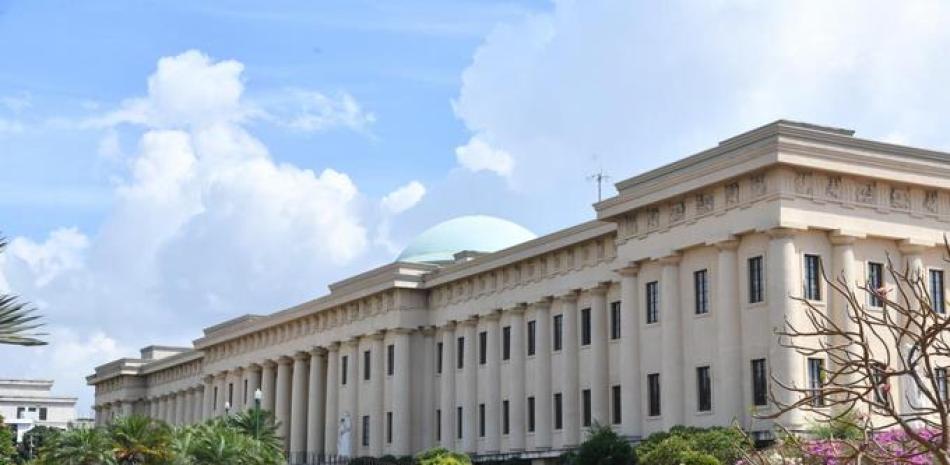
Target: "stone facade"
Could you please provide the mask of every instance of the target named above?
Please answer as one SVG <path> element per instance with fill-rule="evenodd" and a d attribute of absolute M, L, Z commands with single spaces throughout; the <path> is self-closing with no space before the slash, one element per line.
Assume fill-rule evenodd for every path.
<path fill-rule="evenodd" d="M 95 387 L 98 422 L 118 414 L 143 413 L 180 425 L 254 406 L 254 391 L 262 390 L 261 407 L 275 412 L 292 455 L 300 463 L 307 454 L 406 455 L 437 445 L 482 456 L 552 457 L 582 441 L 588 423 L 610 424 L 632 440 L 679 424 L 707 426 L 739 422 L 751 431 L 770 431 L 772 423 L 755 418 L 771 408 L 762 402 L 762 373 L 803 386 L 809 381 L 804 357 L 778 346 L 772 330 L 803 315 L 789 295 L 802 296 L 806 256 L 818 257 L 826 268 L 854 283 L 864 281 L 869 263 L 891 260 L 924 270 L 944 268 L 942 242 L 950 221 L 950 155 L 854 138 L 852 131 L 779 121 L 721 142 L 715 147 L 617 184 L 618 195 L 596 204 L 594 220 L 490 254 L 461 254 L 456 263 L 393 263 L 331 285 L 328 295 L 267 316 L 245 316 L 207 329 L 191 348 L 147 348 L 139 359 L 122 359 L 97 368 L 87 381 Z M 819 283 L 815 304 L 841 314 L 844 306 Z M 778 420 L 794 430 L 808 423 L 799 413 Z"/>

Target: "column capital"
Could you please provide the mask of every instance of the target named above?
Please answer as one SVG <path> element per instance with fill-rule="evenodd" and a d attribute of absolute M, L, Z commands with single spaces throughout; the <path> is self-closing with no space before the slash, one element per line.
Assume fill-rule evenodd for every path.
<path fill-rule="evenodd" d="M 213 382 L 214 380 L 214 375 L 209 374 L 202 377 L 202 381 L 207 384 L 209 384 Z"/>
<path fill-rule="evenodd" d="M 327 346 L 327 351 L 331 353 L 338 352 L 340 347 L 340 342 L 336 341 L 334 341 Z"/>
<path fill-rule="evenodd" d="M 480 320 L 491 321 L 495 321 L 499 320 L 501 315 L 501 311 L 500 309 L 496 309 L 487 314 L 483 315 L 480 316 Z"/>
<path fill-rule="evenodd" d="M 387 332 L 387 330 L 380 330 L 367 336 L 370 339 L 374 341 L 379 341 L 384 339 Z"/>
<path fill-rule="evenodd" d="M 268 359 L 261 363 L 262 368 L 272 368 L 277 365 L 275 361 L 271 359 Z"/>
<path fill-rule="evenodd" d="M 539 308 L 550 308 L 553 300 L 553 296 L 544 296 L 539 299 L 531 304 L 532 307 Z"/>
<path fill-rule="evenodd" d="M 834 245 L 852 245 L 857 239 L 863 239 L 866 235 L 857 233 L 853 233 L 838 229 L 840 230 L 831 231 L 828 235 L 829 241 Z"/>
<path fill-rule="evenodd" d="M 244 369 L 249 372 L 257 372 L 261 371 L 262 367 L 260 364 L 254 363 L 250 363 L 252 364 L 247 365 Z"/>
<path fill-rule="evenodd" d="M 508 313 L 519 315 L 523 314 L 526 310 L 527 304 L 522 302 L 523 303 L 518 303 L 509 308 L 505 310 Z"/>
<path fill-rule="evenodd" d="M 557 296 L 557 300 L 558 299 L 562 301 L 575 302 L 578 300 L 580 290 L 576 289 L 572 289 Z"/>
<path fill-rule="evenodd" d="M 473 326 L 477 326 L 478 320 L 479 320 L 479 316 L 478 315 L 474 315 L 458 323 L 460 324 L 458 325 L 466 327 Z"/>
<path fill-rule="evenodd" d="M 229 371 L 237 375 L 241 375 L 245 369 L 242 365 L 231 370 Z"/>
<path fill-rule="evenodd" d="M 798 230 L 791 228 L 777 227 L 764 231 L 773 239 L 792 239 Z"/>
<path fill-rule="evenodd" d="M 424 326 L 420 326 L 418 329 L 423 336 L 429 337 L 433 336 L 437 333 L 438 329 L 435 325 L 426 325 Z"/>
<path fill-rule="evenodd" d="M 328 351 L 328 349 L 318 346 L 316 346 L 310 349 L 310 353 L 312 357 L 322 357 L 327 355 Z"/>
<path fill-rule="evenodd" d="M 720 251 L 733 251 L 737 249 L 740 243 L 739 239 L 734 237 L 729 238 L 725 239 L 714 242 L 714 246 Z"/>
<path fill-rule="evenodd" d="M 294 352 L 293 359 L 296 361 L 305 361 L 309 360 L 310 355 L 309 352 L 303 351 L 299 351 L 295 353 Z"/>
<path fill-rule="evenodd" d="M 214 377 L 216 379 L 223 379 L 227 377 L 229 372 L 226 370 L 225 370 L 215 374 Z"/>
<path fill-rule="evenodd" d="M 660 264 L 665 266 L 670 265 L 676 265 L 680 262 L 682 258 L 682 254 L 678 252 L 674 252 L 670 254 L 660 258 L 658 260 Z"/>
<path fill-rule="evenodd" d="M 388 332 L 397 335 L 406 335 L 410 334 L 414 331 L 416 330 L 409 328 L 396 327 L 398 328 L 392 328 L 388 330 Z"/>
<path fill-rule="evenodd" d="M 633 261 L 624 266 L 616 269 L 613 271 L 623 277 L 632 276 L 637 276 L 639 272 L 640 267 L 638 263 Z"/>
<path fill-rule="evenodd" d="M 606 295 L 609 287 L 610 282 L 601 282 L 591 288 L 585 289 L 593 295 Z"/>
<path fill-rule="evenodd" d="M 933 245 L 916 239 L 903 239 L 898 242 L 898 248 L 901 253 L 907 255 L 921 254 L 929 247 Z"/>
<path fill-rule="evenodd" d="M 291 364 L 293 360 L 291 357 L 287 356 L 280 356 L 277 360 L 277 364 L 280 365 L 287 365 Z"/>

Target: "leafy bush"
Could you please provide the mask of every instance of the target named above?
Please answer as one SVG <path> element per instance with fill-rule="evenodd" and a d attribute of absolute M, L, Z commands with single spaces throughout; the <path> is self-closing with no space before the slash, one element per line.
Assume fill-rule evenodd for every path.
<path fill-rule="evenodd" d="M 858 426 L 863 422 L 855 412 L 849 412 L 841 415 L 827 422 L 815 423 L 808 431 L 808 436 L 818 439 L 833 440 L 857 440 L 863 437 L 862 427 Z"/>
<path fill-rule="evenodd" d="M 0 465 L 7 465 L 12 464 L 16 454 L 15 443 L 15 437 L 12 428 L 5 426 L 2 415 L 0 417 Z"/>
<path fill-rule="evenodd" d="M 422 452 L 416 456 L 417 465 L 471 465 L 471 459 L 467 454 L 450 451 L 444 448 L 436 447 Z"/>
<path fill-rule="evenodd" d="M 564 456 L 564 460 L 571 465 L 637 465 L 637 457 L 630 443 L 619 435 L 610 427 L 596 425 L 591 428 L 589 437 L 574 451 Z"/>
<path fill-rule="evenodd" d="M 662 453 L 654 456 L 654 460 L 685 460 L 674 449 L 684 452 L 695 452 L 701 455 L 690 455 L 690 460 L 700 460 L 696 463 L 706 463 L 707 458 L 702 456 L 710 457 L 722 464 L 733 464 L 743 457 L 744 452 L 751 450 L 753 446 L 742 432 L 735 428 L 718 427 L 704 428 L 677 426 L 666 432 L 655 433 L 649 436 L 637 447 L 636 452 L 643 463 L 647 463 L 645 458 L 666 442 L 672 440 L 664 446 Z M 661 461 L 656 463 L 674 463 Z M 678 461 L 673 465 L 679 465 Z"/>

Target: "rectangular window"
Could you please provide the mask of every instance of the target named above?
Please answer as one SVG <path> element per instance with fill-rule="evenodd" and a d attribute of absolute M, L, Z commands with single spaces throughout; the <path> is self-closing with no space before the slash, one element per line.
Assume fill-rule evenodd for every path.
<path fill-rule="evenodd" d="M 621 301 L 616 301 L 611 303 L 610 308 L 611 326 L 610 337 L 615 340 L 621 338 Z"/>
<path fill-rule="evenodd" d="M 877 363 L 873 366 L 872 381 L 874 386 L 875 402 L 887 405 L 889 404 L 889 397 L 887 393 L 888 389 L 887 390 L 888 383 L 885 377 L 886 368 L 883 364 Z"/>
<path fill-rule="evenodd" d="M 457 337 L 457 343 L 456 364 L 458 369 L 464 369 L 464 361 L 465 341 L 464 337 Z"/>
<path fill-rule="evenodd" d="M 457 409 L 457 438 L 462 440 L 463 434 L 463 409 L 460 405 Z"/>
<path fill-rule="evenodd" d="M 766 359 L 755 359 L 751 361 L 752 382 L 753 404 L 756 406 L 764 406 L 768 404 L 768 376 L 767 372 Z"/>
<path fill-rule="evenodd" d="M 581 345 L 583 346 L 590 345 L 592 337 L 591 330 L 591 308 L 586 308 L 581 310 Z"/>
<path fill-rule="evenodd" d="M 527 355 L 530 356 L 534 355 L 536 351 L 536 321 L 532 320 L 527 322 Z"/>
<path fill-rule="evenodd" d="M 502 330 L 502 360 L 509 360 L 511 356 L 511 326 L 505 326 Z"/>
<path fill-rule="evenodd" d="M 24 419 L 25 408 L 23 407 L 17 407 L 17 419 Z"/>
<path fill-rule="evenodd" d="M 749 303 L 759 303 L 763 301 L 764 294 L 763 277 L 763 256 L 756 256 L 748 258 L 749 299 Z"/>
<path fill-rule="evenodd" d="M 704 366 L 696 368 L 697 386 L 697 410 L 701 412 L 707 412 L 712 410 L 712 387 L 711 385 L 710 366 Z"/>
<path fill-rule="evenodd" d="M 488 334 L 486 330 L 479 333 L 479 364 L 483 365 L 487 364 L 487 338 Z"/>
<path fill-rule="evenodd" d="M 561 430 L 563 427 L 563 416 L 562 393 L 556 393 L 553 395 L 554 409 L 554 430 Z"/>
<path fill-rule="evenodd" d="M 248 402 L 248 381 L 249 380 L 245 379 L 243 380 L 242 401 L 245 404 L 249 403 Z"/>
<path fill-rule="evenodd" d="M 43 421 L 47 420 L 47 413 L 48 411 L 46 407 L 40 407 L 39 410 L 39 420 Z"/>
<path fill-rule="evenodd" d="M 943 367 L 934 369 L 934 374 L 937 387 L 937 393 L 940 400 L 944 401 L 948 401 L 948 372 L 947 368 L 941 368 Z"/>
<path fill-rule="evenodd" d="M 438 342 L 437 345 L 436 359 L 437 357 L 436 366 L 436 370 L 437 374 L 441 374 L 443 369 L 443 354 L 444 346 L 443 342 Z"/>
<path fill-rule="evenodd" d="M 646 299 L 646 324 L 658 323 L 658 285 L 657 281 L 647 282 L 645 295 Z"/>
<path fill-rule="evenodd" d="M 218 404 L 218 388 L 216 385 L 213 390 L 213 400 L 212 404 L 215 406 L 219 405 Z"/>
<path fill-rule="evenodd" d="M 552 338 L 553 350 L 558 351 L 562 349 L 563 345 L 563 314 L 553 315 L 553 319 L 552 332 L 553 330 Z"/>
<path fill-rule="evenodd" d="M 528 432 L 535 432 L 535 399 L 532 395 L 527 398 L 527 428 Z"/>
<path fill-rule="evenodd" d="M 694 271 L 694 310 L 696 315 L 706 314 L 709 312 L 708 291 L 708 274 L 706 269 Z"/>
<path fill-rule="evenodd" d="M 390 344 L 387 348 L 387 375 L 391 376 L 394 375 L 395 355 L 395 348 L 394 344 Z"/>
<path fill-rule="evenodd" d="M 614 385 L 611 389 L 612 413 L 612 424 L 622 424 L 622 414 L 621 385 Z"/>
<path fill-rule="evenodd" d="M 874 291 L 880 290 L 883 291 L 883 267 L 882 263 L 868 262 L 868 288 Z M 869 306 L 879 308 L 883 306 L 883 298 L 875 292 L 871 292 L 869 295 Z"/>
<path fill-rule="evenodd" d="M 804 288 L 803 290 L 805 299 L 818 301 L 821 300 L 821 285 L 820 287 L 821 271 L 820 258 L 818 255 L 806 254 L 804 257 L 804 273 L 803 282 Z"/>
<path fill-rule="evenodd" d="M 591 389 L 584 389 L 582 392 L 582 404 L 583 426 L 587 427 L 591 426 L 592 422 Z"/>
<path fill-rule="evenodd" d="M 233 383 L 228 383 L 228 393 L 227 397 L 228 399 L 227 401 L 229 405 L 233 405 L 234 403 L 233 401 L 234 387 Z"/>
<path fill-rule="evenodd" d="M 825 402 L 823 394 L 824 359 L 818 358 L 808 358 L 808 382 L 812 397 L 811 404 L 817 407 L 824 406 Z"/>
<path fill-rule="evenodd" d="M 387 444 L 392 444 L 393 440 L 393 412 L 386 412 L 386 440 Z"/>
<path fill-rule="evenodd" d="M 363 380 L 370 380 L 371 376 L 371 351 L 367 350 L 363 352 Z"/>
<path fill-rule="evenodd" d="M 485 404 L 479 404 L 479 437 L 486 437 L 486 417 Z"/>
<path fill-rule="evenodd" d="M 930 280 L 931 304 L 933 311 L 939 314 L 945 314 L 944 275 L 943 270 L 934 269 L 929 271 Z"/>
<path fill-rule="evenodd" d="M 660 374 L 656 373 L 652 373 L 647 375 L 648 389 L 648 415 L 653 417 L 661 415 L 660 379 Z"/>
<path fill-rule="evenodd" d="M 508 400 L 504 400 L 502 404 L 502 434 L 508 435 L 510 431 L 509 412 L 510 405 Z"/>
<path fill-rule="evenodd" d="M 370 420 L 369 422 L 370 417 L 364 415 L 362 418 L 362 439 L 361 443 L 363 447 L 368 447 L 370 443 Z"/>
<path fill-rule="evenodd" d="M 435 424 L 436 432 L 436 438 L 435 436 L 436 441 L 441 441 L 442 431 L 442 413 L 441 409 L 436 409 L 436 420 Z"/>

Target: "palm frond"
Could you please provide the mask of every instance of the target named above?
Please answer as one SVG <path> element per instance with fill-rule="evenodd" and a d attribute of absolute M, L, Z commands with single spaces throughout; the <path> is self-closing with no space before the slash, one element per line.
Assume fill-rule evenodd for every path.
<path fill-rule="evenodd" d="M 0 294 L 0 344 L 28 346 L 44 345 L 48 343 L 38 338 L 47 334 L 34 331 L 43 326 L 39 321 L 39 316 L 35 314 L 35 309 L 28 304 L 20 301 L 17 296 L 12 295 Z M 0 251 L 1 253 L 7 244 L 6 239 L 0 235 Z"/>

